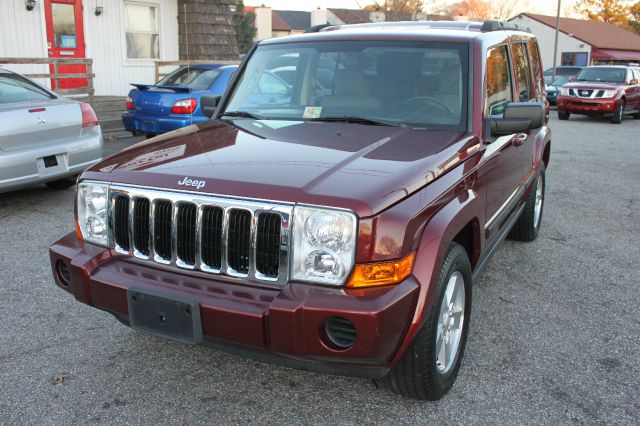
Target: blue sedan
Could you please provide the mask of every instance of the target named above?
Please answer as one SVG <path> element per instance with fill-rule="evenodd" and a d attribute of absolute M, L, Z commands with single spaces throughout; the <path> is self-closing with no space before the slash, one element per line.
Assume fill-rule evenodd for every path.
<path fill-rule="evenodd" d="M 127 110 L 123 113 L 122 118 L 125 129 L 137 135 L 143 135 L 151 136 L 174 130 L 191 124 L 209 120 L 201 111 L 200 98 L 204 95 L 214 94 L 222 95 L 238 65 L 226 65 L 206 64 L 180 68 L 163 78 L 156 85 L 132 84 L 135 88 L 130 91 L 126 103 Z"/>

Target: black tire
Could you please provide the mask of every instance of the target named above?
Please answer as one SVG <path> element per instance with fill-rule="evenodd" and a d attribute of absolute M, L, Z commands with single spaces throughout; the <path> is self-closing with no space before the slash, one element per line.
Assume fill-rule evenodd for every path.
<path fill-rule="evenodd" d="M 640 111 L 638 112 L 637 112 L 632 115 L 634 119 L 640 119 Z"/>
<path fill-rule="evenodd" d="M 546 184 L 545 183 L 545 168 L 544 163 L 541 163 L 539 173 L 527 199 L 524 210 L 509 234 L 509 239 L 517 241 L 528 242 L 534 241 L 538 236 L 543 216 Z M 540 209 L 537 221 L 535 208 L 536 200 L 536 196 L 538 185 L 542 185 L 542 196 Z"/>
<path fill-rule="evenodd" d="M 612 117 L 610 119 L 611 123 L 615 124 L 619 124 L 623 121 L 622 120 L 624 114 L 625 102 L 624 100 L 621 100 L 616 111 Z"/>
<path fill-rule="evenodd" d="M 69 177 L 53 181 L 47 182 L 45 183 L 49 188 L 57 190 L 61 190 L 69 188 L 75 185 L 76 181 L 76 176 L 71 176 L 73 177 Z"/>
<path fill-rule="evenodd" d="M 565 111 L 559 110 L 557 111 L 558 119 L 561 120 L 568 120 L 570 116 L 570 113 Z"/>
<path fill-rule="evenodd" d="M 397 393 L 404 396 L 424 400 L 438 400 L 450 390 L 456 379 L 463 356 L 469 328 L 469 322 L 471 310 L 472 282 L 471 268 L 468 256 L 464 248 L 458 244 L 452 243 L 449 248 L 441 269 L 434 300 L 428 308 L 429 315 L 411 344 L 401 359 L 383 379 L 382 383 Z M 456 356 L 448 370 L 444 373 L 439 372 L 436 366 L 436 341 L 438 322 L 441 305 L 449 280 L 454 273 L 459 271 L 463 278 L 465 299 L 461 334 Z"/>

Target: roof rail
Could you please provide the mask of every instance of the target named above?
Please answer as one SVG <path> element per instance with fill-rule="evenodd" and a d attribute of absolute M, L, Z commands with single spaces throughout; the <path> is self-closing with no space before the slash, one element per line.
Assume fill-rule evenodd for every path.
<path fill-rule="evenodd" d="M 488 20 L 483 23 L 481 29 L 482 32 L 489 32 L 506 30 L 521 31 L 530 33 L 531 31 L 529 27 L 525 27 L 512 22 L 499 21 L 495 20 Z"/>
<path fill-rule="evenodd" d="M 313 33 L 318 32 L 325 28 L 330 27 L 333 25 L 326 23 L 328 24 L 322 24 L 311 26 L 304 31 L 304 33 Z"/>
<path fill-rule="evenodd" d="M 391 28 L 396 28 L 400 27 L 409 28 L 422 28 L 427 29 L 431 28 L 436 29 L 449 29 L 472 30 L 480 31 L 482 24 L 481 22 L 446 21 L 445 21 L 390 21 L 386 22 L 367 23 L 353 24 L 327 25 L 318 31 L 329 31 L 342 29 Z"/>

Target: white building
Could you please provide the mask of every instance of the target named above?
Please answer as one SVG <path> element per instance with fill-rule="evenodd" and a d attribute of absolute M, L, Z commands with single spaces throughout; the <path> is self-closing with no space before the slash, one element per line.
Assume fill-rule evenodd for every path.
<path fill-rule="evenodd" d="M 28 10 L 26 0 L 3 0 L 0 9 L 0 57 L 20 57 L 45 58 L 49 57 L 72 58 L 93 58 L 94 86 L 96 95 L 125 95 L 130 88 L 129 82 L 153 82 L 155 75 L 154 60 L 179 60 L 178 33 L 178 0 L 152 0 L 136 1 L 130 0 L 35 0 L 32 10 Z M 49 73 L 49 65 L 7 65 L 6 68 L 26 73 Z M 51 86 L 50 80 L 40 79 L 41 83 Z"/>
<path fill-rule="evenodd" d="M 206 60 L 238 60 L 237 47 L 227 0 L 0 0 L 0 58 L 92 58 L 95 95 L 123 96 L 128 93 L 131 83 L 155 83 L 155 62 L 189 59 Z M 50 73 L 50 65 L 2 65 L 2 67 L 22 73 Z M 80 87 L 87 84 L 82 79 L 60 80 L 60 88 Z M 84 65 L 66 65 L 60 72 L 83 72 Z M 38 79 L 42 83 L 51 88 L 51 79 Z"/>
<path fill-rule="evenodd" d="M 563 65 L 584 65 L 607 63 L 617 63 L 640 62 L 640 36 L 611 24 L 598 21 L 585 20 L 568 18 L 560 18 L 560 22 L 556 62 L 558 66 Z M 553 67 L 553 59 L 556 17 L 551 16 L 523 13 L 511 19 L 512 22 L 528 27 L 538 40 L 540 47 L 543 65 L 545 69 Z"/>

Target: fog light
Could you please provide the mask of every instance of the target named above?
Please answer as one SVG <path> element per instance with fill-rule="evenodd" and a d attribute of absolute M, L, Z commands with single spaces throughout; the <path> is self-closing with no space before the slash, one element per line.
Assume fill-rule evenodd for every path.
<path fill-rule="evenodd" d="M 324 328 L 324 336 L 329 346 L 335 349 L 344 350 L 351 348 L 355 343 L 357 334 L 354 325 L 347 319 L 339 317 L 330 317 L 325 321 Z"/>
<path fill-rule="evenodd" d="M 63 261 L 59 259 L 56 263 L 56 269 L 58 277 L 61 283 L 65 286 L 71 285 L 70 284 L 70 271 L 67 264 Z"/>

